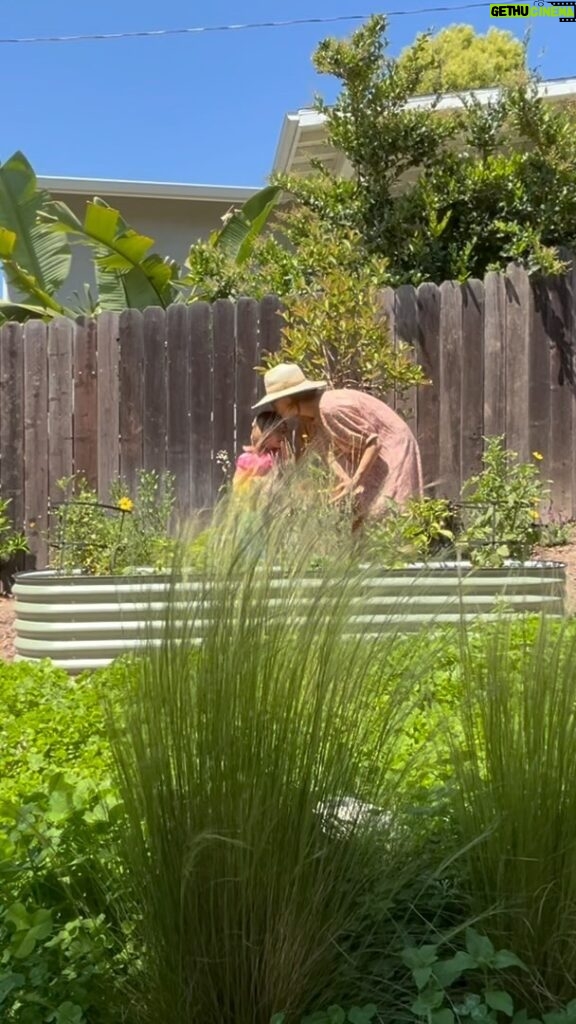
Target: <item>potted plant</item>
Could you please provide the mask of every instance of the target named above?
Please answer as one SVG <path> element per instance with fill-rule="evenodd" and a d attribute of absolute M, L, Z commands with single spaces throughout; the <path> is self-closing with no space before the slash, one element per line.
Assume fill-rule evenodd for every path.
<path fill-rule="evenodd" d="M 144 633 L 157 604 L 163 609 L 170 584 L 170 565 L 174 543 L 169 531 L 174 505 L 174 488 L 172 475 L 140 471 L 133 497 L 120 479 L 111 486 L 109 503 L 102 503 L 81 476 L 59 481 L 64 500 L 51 510 L 50 567 L 45 571 L 18 573 L 14 589 L 16 600 L 16 657 L 36 660 L 48 657 L 72 674 L 107 664 L 117 656 L 144 643 Z"/>

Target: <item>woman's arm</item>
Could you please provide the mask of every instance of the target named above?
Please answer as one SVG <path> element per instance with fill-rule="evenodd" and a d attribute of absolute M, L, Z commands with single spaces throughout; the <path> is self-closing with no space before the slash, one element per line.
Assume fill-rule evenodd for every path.
<path fill-rule="evenodd" d="M 338 501 L 350 494 L 354 494 L 363 488 L 363 479 L 377 456 L 378 452 L 378 445 L 376 437 L 371 437 L 367 441 L 354 474 L 350 478 L 342 469 L 341 483 L 333 495 L 333 501 Z"/>

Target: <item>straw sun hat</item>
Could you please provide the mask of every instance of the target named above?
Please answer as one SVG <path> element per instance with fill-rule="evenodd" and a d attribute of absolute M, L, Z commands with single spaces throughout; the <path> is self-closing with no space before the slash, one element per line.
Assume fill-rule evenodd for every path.
<path fill-rule="evenodd" d="M 278 399 L 307 392 L 324 389 L 328 386 L 327 381 L 314 381 L 307 379 L 301 369 L 295 364 L 279 364 L 264 374 L 265 395 L 251 409 L 256 410 L 269 405 Z"/>

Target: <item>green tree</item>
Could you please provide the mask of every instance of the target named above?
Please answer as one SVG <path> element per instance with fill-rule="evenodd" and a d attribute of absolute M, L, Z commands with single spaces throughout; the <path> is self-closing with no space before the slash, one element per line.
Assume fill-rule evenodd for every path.
<path fill-rule="evenodd" d="M 422 72 L 416 88 L 416 94 L 420 95 L 486 88 L 501 85 L 513 85 L 527 79 L 526 46 L 510 32 L 491 27 L 485 35 L 477 33 L 471 25 L 453 25 L 434 35 L 424 34 L 418 37 L 415 45 L 419 48 L 418 58 L 423 61 Z M 400 68 L 410 63 L 415 44 L 401 52 L 398 62 Z"/>
<path fill-rule="evenodd" d="M 538 97 L 535 79 L 503 89 L 498 99 L 486 105 L 471 99 L 449 112 L 407 105 L 433 63 L 427 37 L 420 37 L 400 61 L 387 56 L 386 19 L 375 15 L 348 40 L 325 39 L 313 58 L 318 71 L 339 78 L 342 88 L 333 106 L 320 102 L 330 143 L 346 155 L 355 172 L 358 229 L 368 250 L 389 257 L 389 273 L 394 283 L 464 279 L 504 267 L 510 260 L 521 259 L 530 270 L 559 271 L 556 246 L 576 247 L 576 200 L 571 184 L 576 174 L 576 123 L 570 110 L 554 108 Z"/>

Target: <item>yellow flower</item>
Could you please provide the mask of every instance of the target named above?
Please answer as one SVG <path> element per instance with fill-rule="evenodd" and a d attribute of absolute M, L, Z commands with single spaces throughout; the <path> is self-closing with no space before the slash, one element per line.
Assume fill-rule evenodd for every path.
<path fill-rule="evenodd" d="M 119 499 L 118 504 L 119 509 L 125 512 L 131 512 L 134 507 L 134 503 L 128 496 L 124 496 Z"/>
<path fill-rule="evenodd" d="M 532 454 L 533 458 L 538 461 L 542 461 L 544 457 L 539 451 L 533 451 Z"/>

